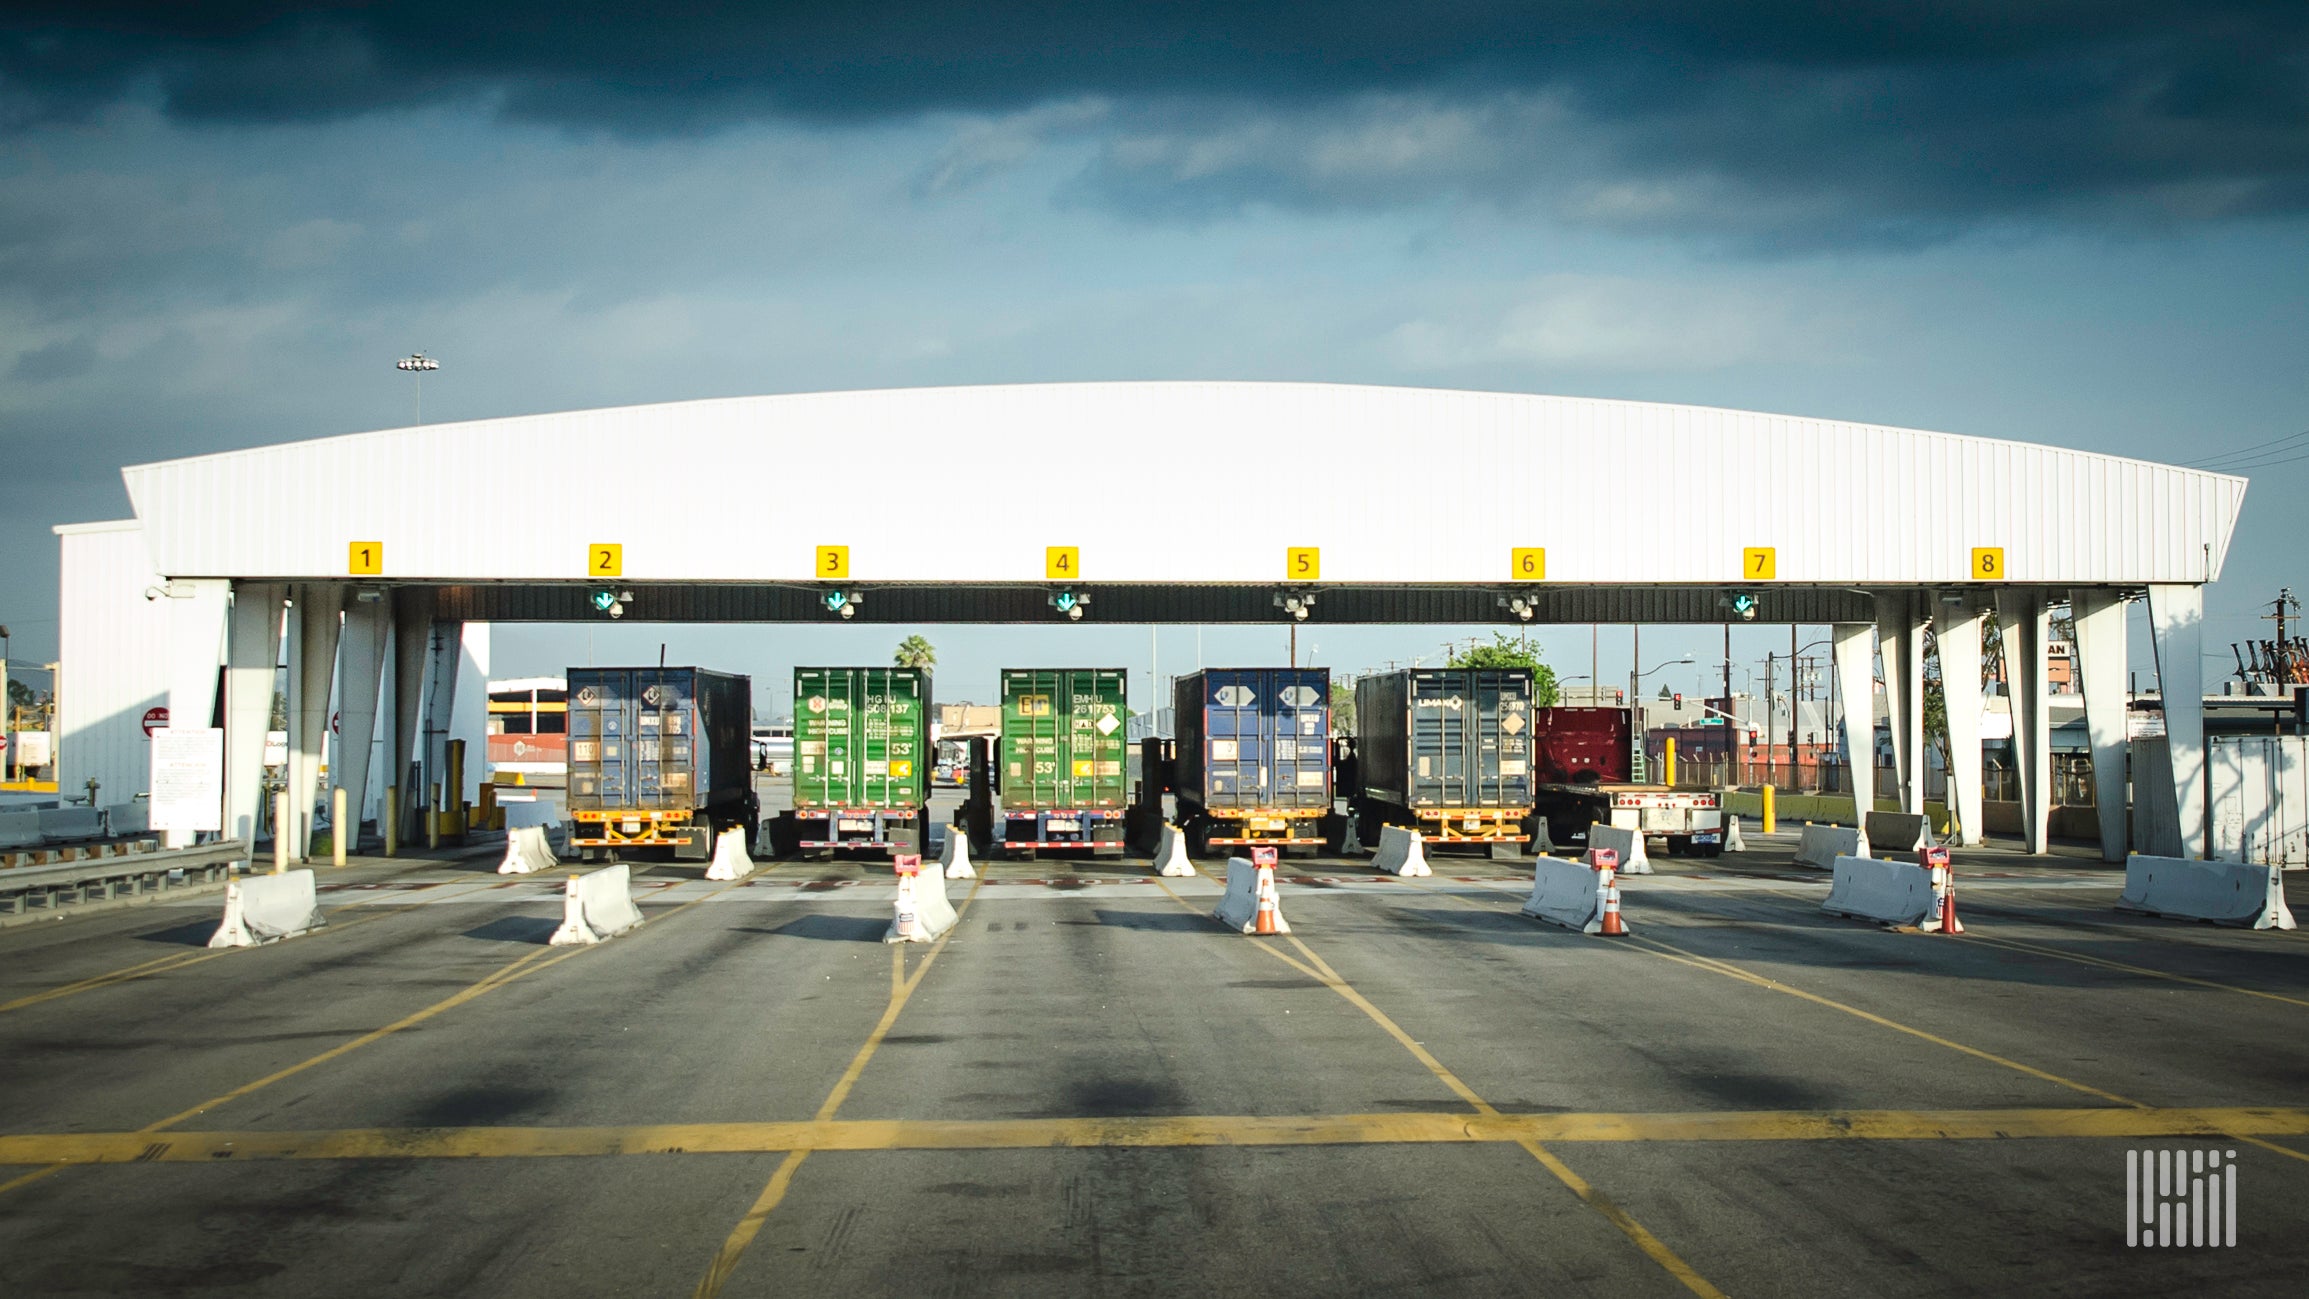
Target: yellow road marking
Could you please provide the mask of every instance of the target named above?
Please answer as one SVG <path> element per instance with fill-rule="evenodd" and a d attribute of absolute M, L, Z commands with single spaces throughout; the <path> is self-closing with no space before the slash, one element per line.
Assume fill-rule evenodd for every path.
<path fill-rule="evenodd" d="M 817 1110 L 814 1123 L 829 1125 L 936 958 L 961 926 L 963 917 L 985 883 L 983 875 L 976 880 L 956 911 L 955 923 L 933 943 L 910 977 L 904 973 L 904 953 L 908 944 L 892 944 L 892 988 L 886 1008 L 867 1039 Z M 768 1217 L 782 1201 L 803 1161 L 809 1156 L 809 1148 L 775 1147 L 791 1150 L 723 1243 L 694 1292 L 695 1299 L 712 1299 L 719 1294 Z"/>
<path fill-rule="evenodd" d="M 2309 1008 L 2308 1000 L 2130 964 L 2109 959 L 2065 951 L 1999 935 L 1984 935 L 1976 932 L 1966 934 L 1967 941 L 2185 984 L 2236 993 Z"/>
<path fill-rule="evenodd" d="M 201 1113 L 346 1054 L 536 972 L 593 949 L 583 945 L 543 960 L 550 948 L 544 948 L 510 962 L 467 988 L 389 1025 L 360 1036 L 306 1060 L 211 1099 L 139 1130 L 147 1134 L 162 1131 Z M 0 1196 L 62 1170 L 63 1164 L 37 1170 L 0 1184 Z M 667 910 L 656 919 L 662 920 L 738 886 L 739 880 Z M 492 888 L 507 881 L 495 881 Z"/>
<path fill-rule="evenodd" d="M 1726 1143 L 2044 1139 L 2087 1140 L 2309 1136 L 2309 1108 L 2268 1107 L 2140 1109 L 2082 1107 L 1957 1110 L 1867 1110 L 1529 1114 L 1418 1112 L 1292 1116 L 1192 1116 L 974 1120 L 813 1120 L 554 1128 L 529 1127 L 0 1134 L 0 1165 L 171 1162 L 483 1159 L 896 1151 L 1399 1145 Z"/>
<path fill-rule="evenodd" d="M 1 1003 L 0 1014 L 82 992 L 90 991 L 156 975 L 232 954 L 245 949 L 227 948 L 172 954 Z M 318 937 L 340 932 L 435 903 L 429 899 L 384 909 L 370 915 L 327 925 L 310 936 Z M 467 890 L 468 894 L 505 886 L 509 881 L 491 880 Z M 454 886 L 458 881 L 445 881 L 427 887 L 423 892 Z"/>
<path fill-rule="evenodd" d="M 1611 1199 L 1573 1171 L 1535 1138 L 1510 1138 L 1578 1198 L 1627 1236 L 1643 1253 L 1692 1292 L 1706 1299 L 1725 1299 L 1724 1295 L 1670 1248 Z M 1254 946 L 1292 967 L 1310 975 L 1349 1002 L 1391 1036 L 1482 1119 L 1497 1119 L 1500 1113 L 1366 997 L 1356 990 L 1297 935 L 1285 936 L 1307 961 L 1303 965 L 1263 938 L 1254 939 Z M 1166 885 L 1163 891 L 1183 906 L 1199 911 Z"/>

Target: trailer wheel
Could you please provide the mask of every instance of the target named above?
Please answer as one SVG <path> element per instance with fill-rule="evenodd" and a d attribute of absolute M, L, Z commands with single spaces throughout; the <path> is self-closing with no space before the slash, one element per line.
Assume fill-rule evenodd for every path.
<path fill-rule="evenodd" d="M 1665 836 L 1666 851 L 1671 856 L 1685 856 L 1691 851 L 1691 841 L 1689 836 L 1673 835 Z"/>
<path fill-rule="evenodd" d="M 1209 856 L 1214 828 L 1208 820 L 1198 816 L 1190 820 L 1184 831 L 1187 837 L 1187 845 L 1190 855 L 1199 858 Z"/>
<path fill-rule="evenodd" d="M 1701 846 L 1693 850 L 1696 855 L 1704 859 L 1711 859 L 1720 857 L 1723 852 L 1723 846 L 1719 844 Z"/>

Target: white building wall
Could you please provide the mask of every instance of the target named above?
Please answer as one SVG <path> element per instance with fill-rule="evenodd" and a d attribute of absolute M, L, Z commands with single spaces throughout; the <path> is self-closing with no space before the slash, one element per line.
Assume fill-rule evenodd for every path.
<path fill-rule="evenodd" d="M 170 600 L 145 598 L 164 581 L 153 569 L 140 523 L 124 521 L 56 527 L 61 543 L 59 661 L 59 797 L 85 799 L 90 777 L 100 782 L 97 800 L 102 805 L 125 803 L 149 789 L 150 744 L 141 726 L 147 709 L 169 703 Z"/>

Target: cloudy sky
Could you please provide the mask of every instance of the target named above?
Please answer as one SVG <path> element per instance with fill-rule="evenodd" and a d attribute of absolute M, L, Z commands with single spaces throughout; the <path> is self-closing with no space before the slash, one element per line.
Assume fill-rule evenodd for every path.
<path fill-rule="evenodd" d="M 0 12 L 0 602 L 20 659 L 54 653 L 56 523 L 125 516 L 122 463 L 410 423 L 416 394 L 391 361 L 420 347 L 443 361 L 422 392 L 426 421 L 735 394 L 952 383 L 1202 377 L 1394 383 L 1679 401 L 1881 422 L 2249 469 L 2255 481 L 2227 576 L 2210 594 L 2213 644 L 2245 634 L 2278 583 L 2309 584 L 2297 505 L 2309 483 L 2309 7 L 2296 3 L 1701 3 L 1695 0 L 1307 4 L 858 0 L 836 5 L 16 3 Z M 1444 630 L 1331 632 L 1320 659 L 1350 669 L 1431 650 Z M 533 669 L 575 654 L 571 633 L 508 633 L 500 667 Z M 954 671 L 991 675 L 993 632 L 939 632 Z M 1050 647 L 1146 661 L 1145 632 Z M 1211 632 L 1219 656 L 1271 658 L 1265 632 Z M 553 507 L 548 473 L 508 488 L 510 502 Z M 1582 628 L 1547 635 L 1554 658 L 1587 659 Z M 680 632 L 710 662 L 734 633 Z M 1624 631 L 1606 649 L 1604 675 L 1626 672 Z M 621 628 L 615 654 L 665 634 Z M 1165 633 L 1167 672 L 1194 635 Z"/>

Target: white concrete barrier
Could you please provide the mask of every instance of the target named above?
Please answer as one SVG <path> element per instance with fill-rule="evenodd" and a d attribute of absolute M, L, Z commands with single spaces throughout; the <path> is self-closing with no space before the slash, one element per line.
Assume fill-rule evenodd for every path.
<path fill-rule="evenodd" d="M 712 857 L 704 877 L 712 881 L 734 881 L 751 873 L 756 868 L 745 848 L 745 830 L 741 827 L 729 827 L 716 835 Z"/>
<path fill-rule="evenodd" d="M 93 839 L 103 837 L 102 815 L 100 809 L 92 806 L 71 806 L 44 810 L 38 813 L 40 835 L 50 842 Z"/>
<path fill-rule="evenodd" d="M 40 827 L 40 815 L 38 811 L 23 811 L 19 812 L 0 812 L 0 848 L 37 847 L 43 842 Z"/>
<path fill-rule="evenodd" d="M 934 941 L 954 926 L 958 916 L 946 897 L 944 875 L 939 869 L 924 869 L 898 876 L 899 890 L 893 922 L 883 939 L 886 943 Z"/>
<path fill-rule="evenodd" d="M 644 921 L 630 896 L 630 867 L 617 863 L 589 873 L 570 875 L 565 890 L 564 922 L 548 941 L 553 945 L 582 945 L 598 943 L 633 929 Z"/>
<path fill-rule="evenodd" d="M 543 826 L 515 827 L 507 831 L 507 849 L 505 857 L 498 869 L 499 874 L 523 874 L 550 869 L 559 863 Z"/>
<path fill-rule="evenodd" d="M 133 801 L 125 804 L 107 805 L 103 810 L 103 823 L 108 836 L 129 836 L 142 835 L 149 832 L 149 803 Z"/>
<path fill-rule="evenodd" d="M 1743 852 L 1747 851 L 1741 832 L 1741 817 L 1735 814 L 1725 817 L 1724 852 Z"/>
<path fill-rule="evenodd" d="M 1618 872 L 1623 875 L 1646 874 L 1655 873 L 1646 853 L 1646 836 L 1639 830 L 1621 828 L 1599 823 L 1590 825 L 1587 845 L 1590 850 L 1607 849 L 1618 853 Z"/>
<path fill-rule="evenodd" d="M 1929 869 L 1915 862 L 1855 856 L 1837 856 L 1830 865 L 1833 872 L 1831 890 L 1822 908 L 1824 912 L 1888 925 L 1919 926 L 1937 922 L 1938 904 Z"/>
<path fill-rule="evenodd" d="M 1868 837 L 1858 829 L 1808 823 L 1803 824 L 1794 863 L 1821 869 L 1831 869 L 1838 856 L 1872 857 Z"/>
<path fill-rule="evenodd" d="M 228 881 L 222 924 L 206 945 L 212 948 L 256 946 L 295 936 L 326 924 L 317 905 L 317 884 L 314 870 L 304 869 L 277 874 L 257 875 Z"/>
<path fill-rule="evenodd" d="M 1864 819 L 1864 833 L 1872 851 L 1879 848 L 1898 853 L 1912 853 L 1931 844 L 1929 819 L 1923 814 L 1871 811 Z"/>
<path fill-rule="evenodd" d="M 1379 846 L 1372 864 L 1376 870 L 1402 877 L 1432 876 L 1432 871 L 1424 856 L 1424 837 L 1417 830 L 1390 825 L 1382 829 Z"/>
<path fill-rule="evenodd" d="M 1184 837 L 1178 828 L 1166 823 L 1162 827 L 1154 862 L 1158 875 L 1165 877 L 1191 877 L 1198 873 L 1186 853 Z"/>
<path fill-rule="evenodd" d="M 1605 872 L 1591 868 L 1585 863 L 1541 855 L 1535 862 L 1531 895 L 1521 910 L 1523 914 L 1587 934 L 1601 933 L 1607 888 Z"/>
<path fill-rule="evenodd" d="M 1261 869 L 1243 857 L 1229 857 L 1226 890 L 1213 914 L 1216 919 L 1229 928 L 1245 934 L 1256 933 Z M 1290 927 L 1283 918 L 1278 900 L 1275 912 L 1275 926 L 1278 933 L 1290 933 Z M 1267 873 L 1271 884 L 1271 867 Z"/>
<path fill-rule="evenodd" d="M 948 826 L 939 861 L 940 873 L 945 879 L 975 879 L 977 874 L 970 857 L 968 835 L 961 826 Z"/>
<path fill-rule="evenodd" d="M 2117 904 L 2119 909 L 2171 918 L 2199 920 L 2254 929 L 2293 929 L 2297 926 L 2282 894 L 2282 868 L 2240 863 L 2199 861 L 2137 855 L 2128 856 L 2125 888 Z"/>

